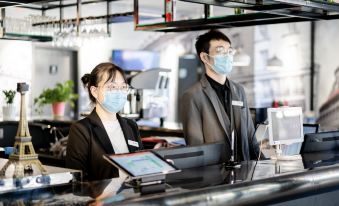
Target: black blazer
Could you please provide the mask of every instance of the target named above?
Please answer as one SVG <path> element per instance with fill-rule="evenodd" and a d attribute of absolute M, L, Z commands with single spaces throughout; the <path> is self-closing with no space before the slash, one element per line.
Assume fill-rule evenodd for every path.
<path fill-rule="evenodd" d="M 188 145 L 199 145 L 207 143 L 220 142 L 225 142 L 225 145 L 222 157 L 227 161 L 230 159 L 231 139 L 231 122 L 225 110 L 216 93 L 213 89 L 205 75 L 203 75 L 200 81 L 195 84 L 182 95 L 181 106 L 181 112 L 185 139 Z M 234 121 L 238 151 L 236 151 L 238 155 L 237 161 L 245 161 L 257 159 L 259 155 L 259 144 L 254 136 L 255 130 L 247 102 L 247 100 L 244 89 L 241 85 L 230 80 L 228 80 L 230 85 L 232 100 L 242 104 L 236 105 L 232 104 L 232 108 L 234 116 Z"/>
<path fill-rule="evenodd" d="M 103 154 L 114 154 L 114 150 L 107 133 L 99 117 L 94 109 L 88 117 L 78 121 L 71 126 L 67 145 L 66 160 L 66 167 L 74 169 L 82 170 L 83 174 L 83 180 L 97 180 L 113 178 L 119 176 L 118 169 L 113 166 L 104 159 L 103 158 Z M 143 148 L 137 125 L 133 120 L 122 118 L 117 113 L 117 118 L 119 122 L 127 144 L 129 152 L 133 152 L 144 149 Z M 139 147 L 128 144 L 128 140 L 139 142 Z"/>

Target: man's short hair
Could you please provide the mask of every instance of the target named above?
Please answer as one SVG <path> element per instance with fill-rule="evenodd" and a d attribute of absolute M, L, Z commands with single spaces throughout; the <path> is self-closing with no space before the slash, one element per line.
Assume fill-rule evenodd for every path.
<path fill-rule="evenodd" d="M 209 53 L 210 45 L 210 41 L 213 40 L 223 40 L 231 44 L 231 42 L 229 38 L 224 34 L 221 32 L 217 30 L 212 29 L 206 33 L 202 34 L 203 35 L 198 36 L 195 44 L 197 54 L 199 57 L 200 59 L 200 53 L 202 52 Z"/>

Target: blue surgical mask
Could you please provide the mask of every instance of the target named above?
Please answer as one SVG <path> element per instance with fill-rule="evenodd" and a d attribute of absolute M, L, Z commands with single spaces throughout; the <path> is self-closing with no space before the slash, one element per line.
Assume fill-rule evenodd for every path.
<path fill-rule="evenodd" d="M 104 101 L 101 103 L 99 102 L 104 108 L 106 110 L 109 112 L 114 113 L 116 113 L 122 110 L 127 100 L 127 92 L 115 91 L 106 91 L 104 95 Z"/>
<path fill-rule="evenodd" d="M 214 58 L 214 64 L 212 65 L 210 65 L 214 71 L 218 73 L 219 74 L 226 75 L 230 73 L 231 73 L 232 69 L 233 61 L 233 55 L 216 55 L 212 57 Z"/>

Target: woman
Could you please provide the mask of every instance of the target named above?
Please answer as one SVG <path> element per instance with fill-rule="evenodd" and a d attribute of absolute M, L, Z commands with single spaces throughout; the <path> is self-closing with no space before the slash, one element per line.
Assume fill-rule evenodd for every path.
<path fill-rule="evenodd" d="M 120 117 L 118 113 L 123 107 L 126 101 L 129 88 L 124 73 L 121 68 L 111 63 L 101 63 L 94 68 L 91 74 L 85 74 L 81 79 L 85 87 L 87 87 L 90 99 L 95 107 L 89 116 L 77 122 L 71 126 L 69 136 L 67 147 L 66 162 L 66 167 L 75 169 L 82 170 L 83 174 L 83 180 L 98 180 L 119 177 L 119 170 L 103 159 L 103 154 L 113 154 L 133 152 L 143 149 L 137 125 L 134 121 Z"/>

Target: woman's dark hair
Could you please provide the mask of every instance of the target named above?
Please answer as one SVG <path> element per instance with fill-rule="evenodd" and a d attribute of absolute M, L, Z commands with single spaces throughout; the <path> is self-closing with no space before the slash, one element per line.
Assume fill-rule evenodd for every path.
<path fill-rule="evenodd" d="M 118 71 L 122 75 L 125 82 L 127 82 L 124 72 L 121 68 L 116 65 L 112 63 L 106 62 L 108 63 L 101 63 L 94 68 L 90 74 L 88 73 L 84 75 L 81 79 L 82 82 L 85 88 L 87 87 L 90 99 L 94 104 L 96 101 L 95 97 L 92 94 L 90 90 L 91 86 L 93 86 L 97 87 L 99 82 L 103 79 L 104 75 L 104 74 L 108 74 L 108 78 L 105 83 L 109 82 L 111 80 L 115 80 L 116 74 Z"/>
<path fill-rule="evenodd" d="M 197 40 L 195 44 L 197 54 L 200 60 L 200 53 L 203 52 L 209 54 L 210 45 L 210 41 L 213 40 L 223 40 L 231 44 L 231 42 L 229 38 L 224 34 L 221 32 L 217 30 L 211 30 L 197 37 Z"/>

